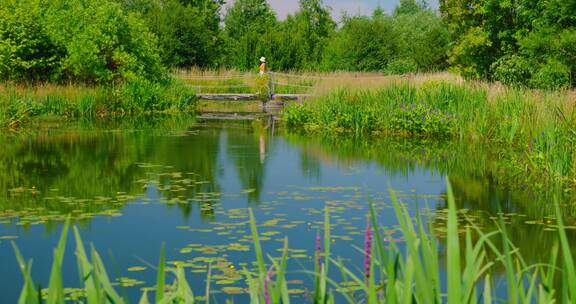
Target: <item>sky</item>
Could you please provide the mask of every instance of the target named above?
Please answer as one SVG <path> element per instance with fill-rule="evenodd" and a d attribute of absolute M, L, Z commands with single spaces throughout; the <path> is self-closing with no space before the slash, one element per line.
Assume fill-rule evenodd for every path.
<path fill-rule="evenodd" d="M 374 8 L 379 4 L 388 12 L 392 12 L 394 8 L 399 2 L 399 0 L 324 0 L 326 5 L 332 8 L 332 13 L 335 18 L 339 18 L 342 14 L 342 12 L 346 12 L 349 14 L 354 15 L 358 14 L 367 15 L 371 14 Z M 283 19 L 290 13 L 292 13 L 298 9 L 298 0 L 267 0 L 276 11 L 279 18 Z M 428 0 L 429 5 L 434 8 L 438 8 L 438 0 Z"/>

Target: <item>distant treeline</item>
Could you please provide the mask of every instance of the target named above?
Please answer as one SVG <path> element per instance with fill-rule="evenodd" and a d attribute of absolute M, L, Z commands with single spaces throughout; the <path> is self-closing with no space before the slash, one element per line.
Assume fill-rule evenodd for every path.
<path fill-rule="evenodd" d="M 402 0 L 392 13 L 378 8 L 369 16 L 345 15 L 338 22 L 333 19 L 331 9 L 320 0 L 299 0 L 300 10 L 280 21 L 266 0 L 237 0 L 226 8 L 223 0 L 0 0 L 0 78 L 5 80 L 104 83 L 135 77 L 161 80 L 168 68 L 196 67 L 250 70 L 256 67 L 260 56 L 268 57 L 272 70 L 326 71 L 343 70 L 394 73 L 419 72 L 453 69 L 468 77 L 502 81 L 506 84 L 550 88 L 575 86 L 576 58 L 576 2 L 560 0 L 539 1 L 525 0 L 504 1 L 482 0 L 440 0 L 440 12 L 433 11 L 423 0 Z"/>

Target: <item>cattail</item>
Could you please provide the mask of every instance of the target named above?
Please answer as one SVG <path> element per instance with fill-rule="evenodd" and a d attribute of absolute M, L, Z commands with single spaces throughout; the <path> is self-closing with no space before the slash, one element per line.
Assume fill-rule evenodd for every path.
<path fill-rule="evenodd" d="M 321 249 L 321 237 L 319 229 L 317 232 L 316 239 L 316 254 L 318 266 L 319 270 L 320 269 L 322 264 Z"/>
<path fill-rule="evenodd" d="M 365 236 L 365 241 L 364 254 L 365 252 L 364 261 L 364 267 L 366 282 L 370 279 L 371 268 L 372 248 L 372 231 L 369 220 L 367 222 Z"/>

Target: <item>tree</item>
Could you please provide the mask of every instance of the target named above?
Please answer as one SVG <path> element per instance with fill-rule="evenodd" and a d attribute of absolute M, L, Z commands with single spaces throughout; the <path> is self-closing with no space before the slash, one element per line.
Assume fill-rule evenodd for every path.
<path fill-rule="evenodd" d="M 286 20 L 278 23 L 272 36 L 272 42 L 274 47 L 270 55 L 271 61 L 275 69 L 284 70 L 309 70 L 317 68 L 321 62 L 323 57 L 325 48 L 330 36 L 335 32 L 335 24 L 330 15 L 329 8 L 325 7 L 321 0 L 302 0 L 300 3 L 300 10 L 293 15 L 289 15 Z"/>
<path fill-rule="evenodd" d="M 142 77 L 152 80 L 158 80 L 164 76 L 158 52 L 156 37 L 148 31 L 144 23 L 134 13 L 126 13 L 118 3 L 105 0 L 71 0 L 67 1 L 58 0 L 52 1 L 46 14 L 45 21 L 46 30 L 50 33 L 51 40 L 66 51 L 56 75 L 57 79 L 66 79 L 92 83 L 103 83 L 137 77 Z"/>
<path fill-rule="evenodd" d="M 134 77 L 143 77 L 153 80 L 162 78 L 164 74 L 159 59 L 155 36 L 148 31 L 146 27 L 136 15 L 125 13 L 118 3 L 105 0 L 64 0 L 26 0 L 22 1 L 2 0 L 0 7 L 0 72 L 0 78 L 22 81 L 74 81 L 90 83 L 102 83 L 116 81 Z"/>
<path fill-rule="evenodd" d="M 224 31 L 226 48 L 224 51 L 226 58 L 225 62 L 230 67 L 235 67 L 244 70 L 250 69 L 257 65 L 258 59 L 262 56 L 267 56 L 273 48 L 270 42 L 277 22 L 275 14 L 266 0 L 237 0 L 228 10 L 224 20 L 225 26 L 225 31 Z"/>
<path fill-rule="evenodd" d="M 220 23 L 220 11 L 223 4 L 223 0 L 122 0 L 122 4 L 127 10 L 140 13 L 151 31 L 158 36 L 160 52 L 163 64 L 169 67 L 187 67 L 192 66 L 209 67 L 218 65 L 222 46 Z"/>
<path fill-rule="evenodd" d="M 399 5 L 395 8 L 394 13 L 396 15 L 411 15 L 416 14 L 426 9 L 427 5 L 425 2 L 418 2 L 415 0 L 400 0 L 400 1 Z"/>
<path fill-rule="evenodd" d="M 545 1 L 519 0 L 498 1 L 488 0 L 475 1 L 469 0 L 441 0 L 441 12 L 456 39 L 454 47 L 450 52 L 450 62 L 466 76 L 498 80 L 506 84 L 553 88 L 575 84 L 573 75 L 576 71 L 576 50 L 574 46 L 576 41 L 576 3 L 572 1 L 555 0 Z"/>
<path fill-rule="evenodd" d="M 42 22 L 47 9 L 47 2 L 40 0 L 0 0 L 0 79 L 5 80 L 28 81 L 42 81 L 49 80 L 60 62 L 63 50 L 55 45 L 51 40 Z"/>
<path fill-rule="evenodd" d="M 391 18 L 386 16 L 372 18 L 361 16 L 345 19 L 342 29 L 333 37 L 327 48 L 323 63 L 323 69 L 328 70 L 372 71 L 381 71 L 385 70 L 387 65 L 398 52 L 398 37 Z"/>
<path fill-rule="evenodd" d="M 447 54 L 451 40 L 450 33 L 440 17 L 430 10 L 421 10 L 412 14 L 403 14 L 395 15 L 393 19 L 395 29 L 395 33 L 399 35 L 398 40 L 399 44 L 397 57 L 415 64 L 416 69 L 423 71 L 438 70 L 446 67 Z"/>

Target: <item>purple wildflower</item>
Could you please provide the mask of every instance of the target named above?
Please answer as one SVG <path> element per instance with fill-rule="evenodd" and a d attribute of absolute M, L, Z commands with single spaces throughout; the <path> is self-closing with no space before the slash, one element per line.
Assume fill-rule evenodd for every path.
<path fill-rule="evenodd" d="M 371 271 L 372 246 L 372 231 L 369 220 L 367 220 L 366 230 L 365 235 L 365 243 L 364 252 L 365 254 L 364 259 L 364 263 L 365 277 L 367 281 L 369 280 Z"/>
<path fill-rule="evenodd" d="M 316 254 L 318 266 L 319 270 L 320 269 L 322 264 L 321 249 L 321 239 L 320 232 L 318 229 L 316 237 Z"/>
<path fill-rule="evenodd" d="M 264 294 L 265 302 L 266 304 L 270 304 L 271 303 L 269 289 L 269 283 L 272 278 L 273 274 L 271 269 L 266 275 L 265 279 L 264 280 Z"/>

